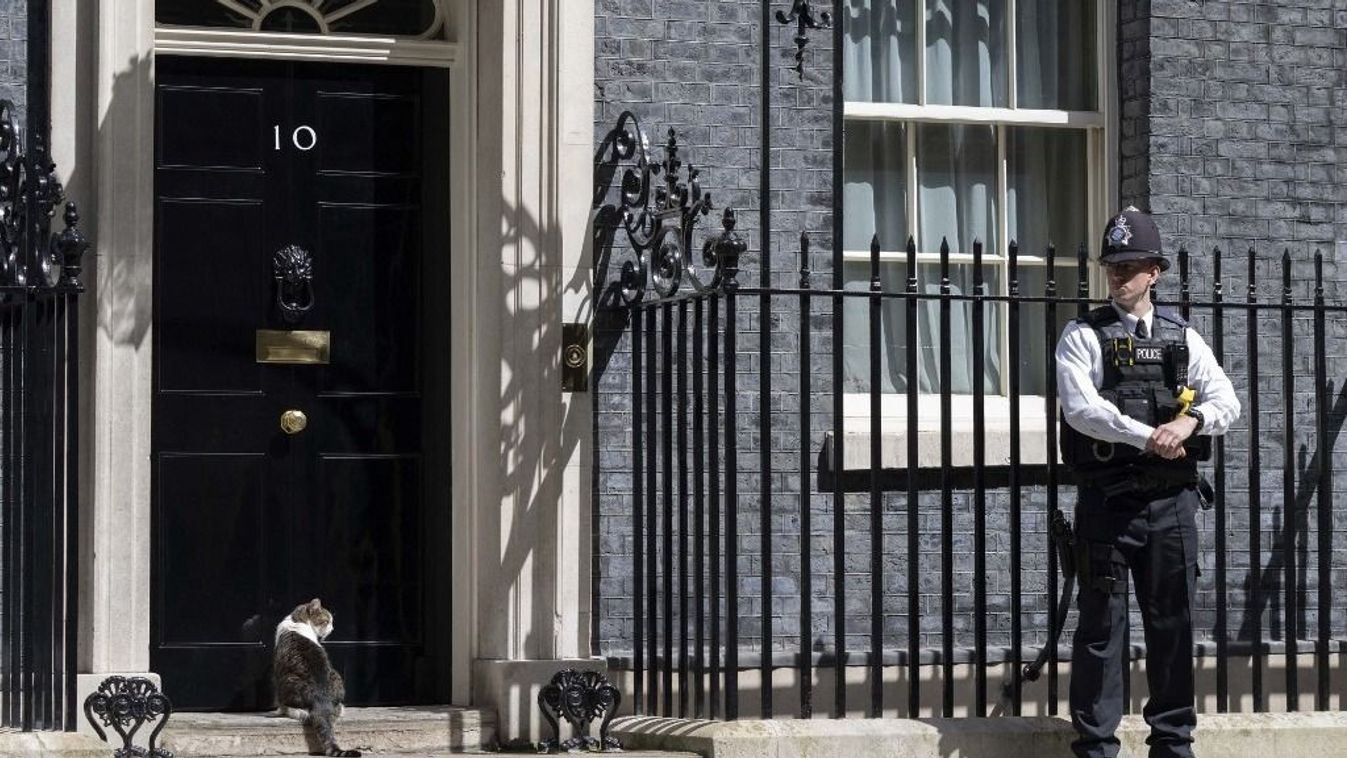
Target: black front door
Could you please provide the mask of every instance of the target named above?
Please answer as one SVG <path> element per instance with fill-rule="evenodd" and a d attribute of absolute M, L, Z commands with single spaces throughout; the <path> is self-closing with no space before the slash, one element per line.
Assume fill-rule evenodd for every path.
<path fill-rule="evenodd" d="M 444 235 L 434 227 L 445 212 L 422 212 L 437 177 L 435 151 L 426 149 L 421 135 L 437 132 L 441 80 L 418 69 L 162 57 L 157 64 L 153 451 L 154 530 L 152 664 L 177 707 L 261 710 L 273 706 L 268 675 L 275 625 L 295 605 L 318 596 L 336 617 L 328 651 L 346 678 L 349 704 L 423 703 L 445 697 L 432 672 L 439 652 L 428 619 L 437 615 L 447 493 L 429 491 L 446 478 L 428 403 L 426 341 L 443 331 L 423 296 L 441 267 L 422 254 Z"/>

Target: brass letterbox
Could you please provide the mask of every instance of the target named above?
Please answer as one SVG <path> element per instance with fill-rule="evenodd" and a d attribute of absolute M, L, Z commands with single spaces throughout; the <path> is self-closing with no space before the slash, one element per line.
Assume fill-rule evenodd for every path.
<path fill-rule="evenodd" d="M 258 329 L 256 333 L 256 359 L 257 363 L 280 364 L 328 364 L 330 359 L 330 332 L 309 330 L 270 330 Z"/>

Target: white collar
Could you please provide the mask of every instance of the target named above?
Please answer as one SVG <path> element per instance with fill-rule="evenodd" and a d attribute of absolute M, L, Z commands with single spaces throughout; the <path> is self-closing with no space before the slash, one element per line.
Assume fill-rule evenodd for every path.
<path fill-rule="evenodd" d="M 313 627 L 307 623 L 293 621 L 288 615 L 276 626 L 276 640 L 278 643 L 282 634 L 288 631 L 296 633 L 317 644 L 321 644 Z"/>
<path fill-rule="evenodd" d="M 1116 304 L 1111 301 L 1109 302 L 1118 314 L 1126 327 L 1129 334 L 1135 334 L 1136 330 L 1136 325 L 1138 321 L 1144 321 L 1147 328 L 1147 334 L 1154 336 L 1154 330 L 1153 326 L 1155 311 L 1153 306 L 1147 313 L 1140 317 L 1126 311 Z"/>

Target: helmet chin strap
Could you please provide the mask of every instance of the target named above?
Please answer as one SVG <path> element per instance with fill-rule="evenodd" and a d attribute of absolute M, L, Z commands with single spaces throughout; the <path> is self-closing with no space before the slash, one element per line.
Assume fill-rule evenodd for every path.
<path fill-rule="evenodd" d="M 1116 297 L 1112 299 L 1116 305 L 1124 311 L 1139 317 L 1150 311 L 1153 307 L 1149 298 L 1149 287 L 1147 290 L 1137 297 L 1135 301 L 1129 305 L 1120 301 Z"/>

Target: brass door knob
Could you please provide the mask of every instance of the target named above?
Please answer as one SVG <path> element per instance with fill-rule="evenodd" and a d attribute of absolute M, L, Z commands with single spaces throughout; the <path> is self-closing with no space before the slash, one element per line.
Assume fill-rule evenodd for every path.
<path fill-rule="evenodd" d="M 302 411 L 291 409 L 283 412 L 280 418 L 280 427 L 283 432 L 289 435 L 293 435 L 297 434 L 305 429 L 307 425 L 307 417 Z"/>

